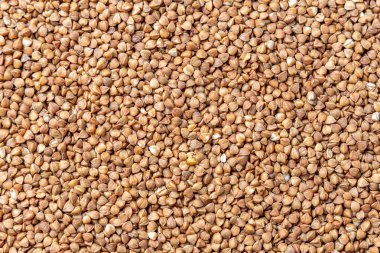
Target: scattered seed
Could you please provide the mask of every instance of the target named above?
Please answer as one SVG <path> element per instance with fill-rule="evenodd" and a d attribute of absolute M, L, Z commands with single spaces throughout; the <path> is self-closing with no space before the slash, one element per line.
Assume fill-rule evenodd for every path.
<path fill-rule="evenodd" d="M 334 252 L 361 252 L 378 253 L 380 246 L 379 212 L 380 188 L 380 100 L 379 96 L 380 14 L 379 1 L 347 0 L 278 0 L 240 1 L 223 0 L 79 1 L 10 1 L 0 1 L 0 252 L 271 252 L 301 253 Z"/>

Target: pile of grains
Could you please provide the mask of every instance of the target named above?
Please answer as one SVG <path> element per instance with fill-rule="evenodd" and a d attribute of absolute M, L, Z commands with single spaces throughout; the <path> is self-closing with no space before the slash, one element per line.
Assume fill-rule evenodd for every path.
<path fill-rule="evenodd" d="M 0 252 L 172 252 L 179 253 L 202 252 L 284 252 L 288 253 L 341 252 L 361 252 L 378 253 L 380 245 L 380 97 L 380 0 L 163 0 L 141 1 L 93 0 L 55 1 L 7 0 L 0 2 Z"/>

